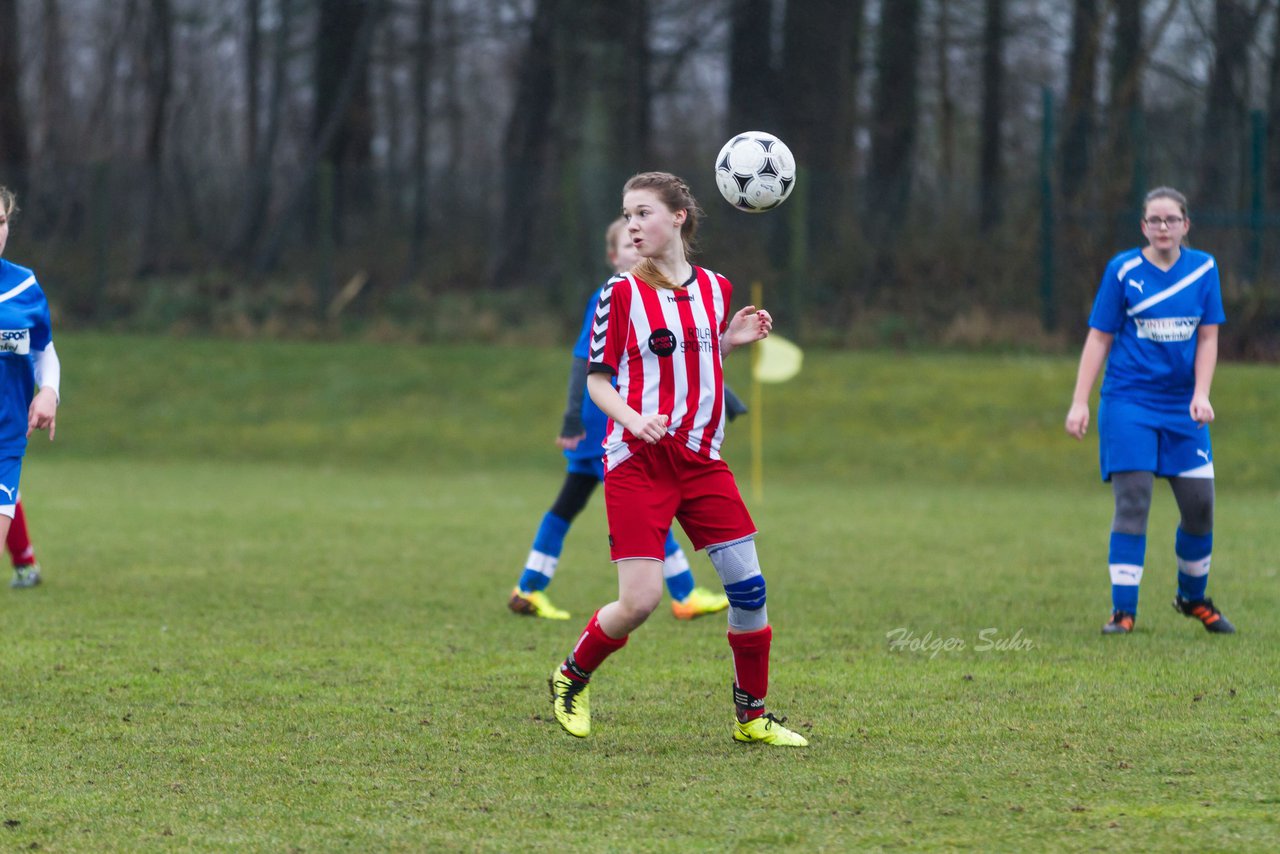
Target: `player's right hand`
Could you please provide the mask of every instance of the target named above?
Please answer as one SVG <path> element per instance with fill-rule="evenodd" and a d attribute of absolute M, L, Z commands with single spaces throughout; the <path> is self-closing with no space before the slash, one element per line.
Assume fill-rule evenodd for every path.
<path fill-rule="evenodd" d="M 662 414 L 639 415 L 628 428 L 632 434 L 649 444 L 655 444 L 666 434 L 669 421 L 669 416 Z"/>
<path fill-rule="evenodd" d="M 1078 440 L 1082 439 L 1087 432 L 1090 416 L 1088 404 L 1084 403 L 1078 403 L 1072 405 L 1066 418 L 1065 425 L 1066 432 Z"/>
<path fill-rule="evenodd" d="M 575 450 L 580 442 L 585 438 L 586 433 L 584 432 L 574 436 L 559 436 L 556 440 L 556 444 L 559 449 L 571 451 Z"/>

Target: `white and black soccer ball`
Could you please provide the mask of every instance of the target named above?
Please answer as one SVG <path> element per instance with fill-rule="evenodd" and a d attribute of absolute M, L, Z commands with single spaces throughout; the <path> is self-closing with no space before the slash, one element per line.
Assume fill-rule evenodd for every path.
<path fill-rule="evenodd" d="M 726 200 L 740 210 L 752 213 L 767 211 L 780 205 L 790 194 L 795 184 L 796 170 L 795 159 L 788 147 L 774 135 L 760 131 L 749 131 L 735 135 L 725 144 L 716 159 L 716 180 L 718 188 Z"/>

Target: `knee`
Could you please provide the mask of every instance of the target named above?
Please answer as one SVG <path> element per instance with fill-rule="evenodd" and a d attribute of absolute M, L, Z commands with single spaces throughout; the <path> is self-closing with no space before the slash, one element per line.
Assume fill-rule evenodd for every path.
<path fill-rule="evenodd" d="M 1192 535 L 1202 536 L 1212 533 L 1214 521 L 1214 507 L 1212 499 L 1206 501 L 1196 502 L 1187 507 L 1182 508 L 1180 524 L 1183 530 Z"/>
<path fill-rule="evenodd" d="M 662 585 L 655 587 L 646 586 L 641 588 L 630 588 L 621 592 L 618 602 L 624 619 L 633 626 L 641 625 L 657 607 L 661 600 L 662 592 Z"/>
<path fill-rule="evenodd" d="M 1134 492 L 1123 492 L 1116 495 L 1115 510 L 1113 525 L 1113 530 L 1118 532 L 1138 535 L 1145 533 L 1150 505 L 1150 495 L 1146 493 Z"/>

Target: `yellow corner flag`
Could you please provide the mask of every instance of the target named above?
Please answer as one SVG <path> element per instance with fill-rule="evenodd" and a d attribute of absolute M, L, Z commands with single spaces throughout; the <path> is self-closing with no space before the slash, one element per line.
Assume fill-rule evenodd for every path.
<path fill-rule="evenodd" d="M 782 383 L 794 378 L 800 371 L 803 360 L 803 352 L 797 345 L 776 334 L 771 334 L 754 345 L 752 355 L 751 433 L 752 439 L 752 478 L 754 498 L 758 501 L 763 501 L 763 396 L 762 383 Z M 752 288 L 754 305 L 762 306 L 762 285 L 757 281 Z"/>
<path fill-rule="evenodd" d="M 764 383 L 781 383 L 790 380 L 800 372 L 803 360 L 803 351 L 794 343 L 776 334 L 773 334 L 757 343 L 758 356 L 753 367 L 754 380 Z"/>

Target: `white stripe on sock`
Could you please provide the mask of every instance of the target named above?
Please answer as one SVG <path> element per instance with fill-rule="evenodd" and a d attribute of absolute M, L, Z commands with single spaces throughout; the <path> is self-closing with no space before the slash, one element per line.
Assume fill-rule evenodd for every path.
<path fill-rule="evenodd" d="M 1124 564 L 1109 564 L 1111 581 L 1113 585 L 1136 586 L 1140 583 L 1143 573 L 1143 567 L 1138 565 Z"/>

